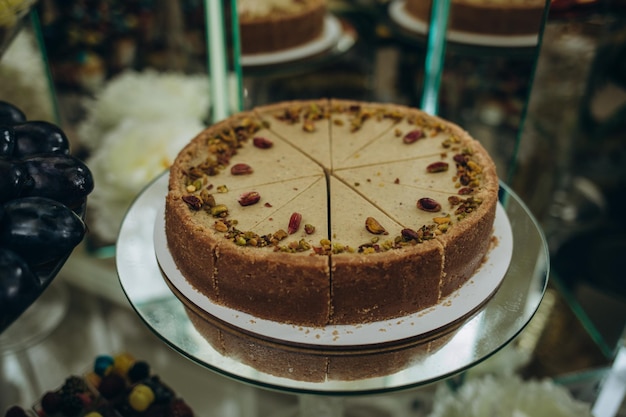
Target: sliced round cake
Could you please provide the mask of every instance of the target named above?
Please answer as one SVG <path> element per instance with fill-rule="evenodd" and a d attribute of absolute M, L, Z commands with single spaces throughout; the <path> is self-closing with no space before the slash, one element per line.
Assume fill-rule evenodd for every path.
<path fill-rule="evenodd" d="M 324 26 L 324 21 L 327 11 L 326 0 L 238 0 L 237 9 L 240 27 L 241 49 L 243 54 L 271 53 L 299 46 L 312 41 L 321 36 Z"/>
<path fill-rule="evenodd" d="M 204 130 L 181 151 L 171 168 L 165 211 L 166 242 L 180 274 L 197 290 L 216 303 L 263 319 L 309 326 L 365 323 L 409 315 L 437 304 L 465 283 L 479 268 L 490 245 L 497 202 L 498 184 L 495 166 L 483 147 L 458 126 L 415 109 L 396 105 L 332 99 L 278 103 L 237 114 Z"/>
<path fill-rule="evenodd" d="M 450 11 L 448 26 L 451 30 L 479 34 L 506 35 L 524 35 L 537 34 L 541 28 L 543 12 L 546 6 L 546 0 L 451 0 Z M 430 21 L 431 11 L 431 1 L 423 0 L 405 0 L 406 12 L 424 22 Z"/>

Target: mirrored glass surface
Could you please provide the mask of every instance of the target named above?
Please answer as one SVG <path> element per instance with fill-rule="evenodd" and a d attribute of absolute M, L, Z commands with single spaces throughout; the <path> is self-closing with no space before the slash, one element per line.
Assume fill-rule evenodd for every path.
<path fill-rule="evenodd" d="M 516 195 L 506 185 L 501 184 L 500 201 L 506 212 L 513 231 L 513 250 L 512 261 L 498 290 L 481 308 L 465 320 L 428 337 L 378 348 L 374 346 L 339 351 L 330 349 L 291 346 L 256 337 L 213 318 L 189 303 L 182 302 L 162 276 L 156 257 L 153 237 L 155 221 L 167 192 L 166 172 L 140 194 L 128 212 L 122 226 L 117 244 L 116 264 L 121 285 L 130 303 L 149 328 L 175 350 L 207 369 L 252 385 L 288 392 L 341 395 L 389 392 L 427 384 L 456 374 L 475 365 L 495 353 L 518 335 L 536 312 L 546 288 L 549 269 L 549 256 L 544 237 L 534 218 Z"/>

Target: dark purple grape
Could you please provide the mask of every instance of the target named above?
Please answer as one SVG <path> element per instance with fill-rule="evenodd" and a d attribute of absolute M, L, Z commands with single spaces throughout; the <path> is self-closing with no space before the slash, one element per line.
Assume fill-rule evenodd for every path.
<path fill-rule="evenodd" d="M 25 122 L 27 119 L 25 115 L 19 108 L 12 104 L 5 101 L 0 101 L 0 125 L 12 125 Z"/>
<path fill-rule="evenodd" d="M 44 121 L 29 121 L 24 123 L 13 125 L 15 143 L 13 156 L 19 158 L 44 153 L 50 153 L 69 154 L 70 147 L 68 139 L 63 131 L 57 126 L 51 123 Z"/>
<path fill-rule="evenodd" d="M 83 203 L 88 194 L 93 190 L 94 184 L 91 172 L 81 160 L 70 155 L 56 154 L 46 154 L 33 156 L 22 159 L 22 165 L 25 174 L 32 179 L 33 185 L 22 191 L 22 196 L 39 196 L 54 199 L 74 209 Z"/>
<path fill-rule="evenodd" d="M 22 407 L 15 405 L 6 410 L 5 417 L 28 417 L 28 415 L 25 410 Z"/>
<path fill-rule="evenodd" d="M 32 186 L 32 179 L 25 174 L 20 161 L 7 159 L 0 156 L 0 203 L 19 197 L 23 190 Z"/>
<path fill-rule="evenodd" d="M 130 367 L 128 371 L 127 376 L 131 382 L 136 383 L 142 381 L 150 376 L 150 366 L 146 361 L 138 360 Z"/>
<path fill-rule="evenodd" d="M 8 248 L 14 251 L 24 259 L 31 267 L 57 260 L 69 254 L 73 249 L 84 237 L 86 230 L 85 224 L 79 216 L 62 203 L 43 197 L 24 197 L 4 203 L 4 214 L 0 222 L 0 246 Z"/>
<path fill-rule="evenodd" d="M 14 129 L 10 126 L 0 125 L 0 156 L 9 157 L 13 156 L 15 142 L 14 137 Z"/>
<path fill-rule="evenodd" d="M 0 331 L 10 324 L 37 297 L 40 291 L 39 281 L 23 258 L 13 251 L 9 249 L 0 247 Z"/>

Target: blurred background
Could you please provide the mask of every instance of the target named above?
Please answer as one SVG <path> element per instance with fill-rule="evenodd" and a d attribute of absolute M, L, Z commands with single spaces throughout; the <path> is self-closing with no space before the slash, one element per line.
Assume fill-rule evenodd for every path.
<path fill-rule="evenodd" d="M 437 76 L 438 114 L 464 127 L 487 148 L 496 162 L 501 180 L 520 196 L 544 230 L 551 258 L 550 283 L 535 318 L 514 342 L 475 372 L 501 375 L 512 372 L 526 379 L 546 379 L 588 406 L 596 401 L 622 346 L 626 312 L 626 281 L 620 257 L 626 252 L 626 218 L 623 214 L 626 188 L 626 2 L 615 0 L 555 0 L 546 3 L 535 33 L 522 36 L 460 36 L 450 27 L 441 57 L 434 56 L 428 26 L 407 18 L 403 0 L 330 0 L 327 11 L 339 22 L 339 31 L 322 49 L 289 56 L 237 57 L 233 32 L 225 30 L 228 58 L 227 112 L 231 112 L 281 100 L 328 97 L 387 102 L 423 107 L 427 82 Z M 166 347 L 137 317 L 119 286 L 114 261 L 116 235 L 124 215 L 139 192 L 166 168 L 181 147 L 198 131 L 213 121 L 217 107 L 225 104 L 210 88 L 211 69 L 207 43 L 207 3 L 199 0 L 42 0 L 15 5 L 0 0 L 1 51 L 0 68 L 0 99 L 18 105 L 30 118 L 58 123 L 69 136 L 75 154 L 87 162 L 97 184 L 88 206 L 89 235 L 64 266 L 50 291 L 65 302 L 59 319 L 33 339 L 14 344 L 9 330 L 0 336 L 0 413 L 13 404 L 32 405 L 44 391 L 59 385 L 66 375 L 83 371 L 100 352 L 130 351 L 149 361 L 201 415 L 287 415 L 294 410 L 295 395 L 254 388 L 202 369 Z M 439 386 L 432 386 L 370 398 L 350 398 L 349 415 L 432 415 Z M 428 68 L 435 59 L 435 74 Z"/>

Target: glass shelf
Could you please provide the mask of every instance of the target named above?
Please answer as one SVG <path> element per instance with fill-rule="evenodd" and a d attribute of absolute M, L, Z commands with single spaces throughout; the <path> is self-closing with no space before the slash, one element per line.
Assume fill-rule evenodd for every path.
<path fill-rule="evenodd" d="M 347 355 L 316 349 L 299 349 L 255 338 L 188 308 L 169 288 L 161 274 L 154 251 L 153 232 L 156 217 L 167 191 L 167 174 L 163 173 L 140 194 L 129 210 L 122 225 L 117 243 L 116 266 L 121 285 L 133 308 L 150 329 L 171 347 L 201 366 L 218 373 L 255 386 L 287 392 L 305 394 L 350 395 L 390 392 L 428 384 L 456 374 L 481 362 L 509 343 L 528 323 L 536 311 L 543 296 L 548 281 L 549 261 L 547 245 L 538 224 L 518 197 L 505 184 L 501 186 L 500 200 L 509 218 L 513 232 L 513 258 L 499 290 L 479 312 L 455 327 L 424 341 L 396 345 L 392 348 L 381 349 L 353 350 Z"/>

